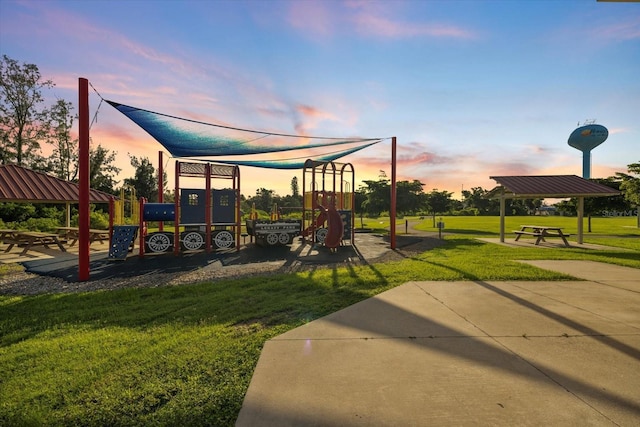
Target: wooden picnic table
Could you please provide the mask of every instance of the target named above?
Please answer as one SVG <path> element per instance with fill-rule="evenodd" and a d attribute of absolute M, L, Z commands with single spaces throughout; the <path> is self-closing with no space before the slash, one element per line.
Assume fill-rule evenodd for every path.
<path fill-rule="evenodd" d="M 546 242 L 545 238 L 550 237 L 557 237 L 561 238 L 565 246 L 569 247 L 570 246 L 566 238 L 570 236 L 569 234 L 564 234 L 561 227 L 546 226 L 532 225 L 521 225 L 521 229 L 513 231 L 516 235 L 515 241 L 518 241 L 522 235 L 530 235 L 537 238 L 536 239 L 535 245 L 538 245 L 541 241 Z"/>
<path fill-rule="evenodd" d="M 60 237 L 64 237 L 66 241 L 72 240 L 69 246 L 74 246 L 79 239 L 79 227 L 58 227 L 57 229 Z M 98 240 L 102 245 L 104 241 L 109 239 L 109 230 L 89 229 L 89 238 L 90 244 Z"/>
<path fill-rule="evenodd" d="M 17 231 L 13 230 L 10 234 L 8 230 L 2 230 L 6 232 L 1 234 L 3 242 L 10 244 L 4 252 L 9 252 L 15 245 L 24 246 L 24 248 L 20 255 L 22 256 L 26 254 L 32 247 L 41 245 L 48 249 L 49 249 L 49 245 L 55 244 L 62 252 L 66 252 L 66 250 L 58 238 L 58 234 L 51 233 L 24 231 Z"/>
<path fill-rule="evenodd" d="M 0 242 L 4 242 L 4 239 L 7 237 L 12 237 L 16 230 L 10 229 L 0 229 Z"/>

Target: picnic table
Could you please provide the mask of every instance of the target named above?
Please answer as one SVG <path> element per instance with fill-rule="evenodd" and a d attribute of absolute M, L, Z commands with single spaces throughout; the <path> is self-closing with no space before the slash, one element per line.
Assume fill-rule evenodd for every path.
<path fill-rule="evenodd" d="M 24 246 L 24 248 L 20 255 L 22 256 L 26 254 L 32 247 L 41 245 L 48 249 L 50 245 L 56 244 L 62 252 L 66 252 L 66 250 L 58 238 L 58 234 L 50 233 L 26 231 L 6 230 L 0 230 L 0 236 L 3 242 L 10 244 L 4 252 L 9 252 L 15 245 Z"/>
<path fill-rule="evenodd" d="M 0 229 L 0 242 L 4 242 L 5 238 L 9 237 L 10 239 L 16 231 L 17 230 L 9 229 Z"/>
<path fill-rule="evenodd" d="M 521 225 L 521 229 L 513 231 L 516 235 L 515 241 L 518 241 L 522 235 L 528 235 L 536 237 L 535 245 L 538 245 L 541 241 L 546 242 L 545 238 L 550 237 L 557 237 L 561 238 L 565 246 L 569 247 L 570 246 L 566 238 L 570 236 L 569 234 L 564 234 L 561 227 L 544 226 L 534 225 Z"/>
<path fill-rule="evenodd" d="M 79 239 L 79 228 L 75 227 L 58 227 L 57 229 L 60 236 L 64 238 L 67 242 L 70 240 L 72 241 L 69 246 L 74 246 Z M 98 240 L 103 245 L 104 241 L 109 239 L 109 230 L 89 229 L 89 238 L 90 244 Z"/>

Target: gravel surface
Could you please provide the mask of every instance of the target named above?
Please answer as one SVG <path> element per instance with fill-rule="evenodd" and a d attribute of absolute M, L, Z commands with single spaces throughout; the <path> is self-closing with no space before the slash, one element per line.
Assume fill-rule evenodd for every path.
<path fill-rule="evenodd" d="M 357 233 L 354 246 L 339 247 L 336 253 L 331 253 L 325 248 L 313 246 L 298 239 L 291 246 L 262 248 L 250 243 L 243 245 L 239 252 L 233 251 L 226 253 L 209 254 L 203 253 L 183 254 L 177 257 L 170 254 L 152 255 L 142 259 L 132 255 L 125 261 L 108 261 L 104 255 L 96 262 L 92 257 L 90 279 L 83 282 L 77 281 L 77 264 L 39 274 L 20 272 L 0 276 L 0 295 L 28 295 L 96 291 L 129 288 L 173 286 L 200 282 L 298 272 L 324 268 L 337 268 L 341 266 L 394 262 L 437 247 L 445 243 L 432 233 L 421 233 L 416 231 L 409 234 L 398 234 L 396 242 L 396 250 L 390 250 L 387 237 L 365 233 Z"/>

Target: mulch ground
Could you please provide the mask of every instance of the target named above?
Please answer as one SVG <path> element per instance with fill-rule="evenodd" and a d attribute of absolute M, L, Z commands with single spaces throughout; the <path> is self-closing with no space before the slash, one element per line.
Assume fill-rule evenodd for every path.
<path fill-rule="evenodd" d="M 296 241 L 290 246 L 261 248 L 253 244 L 243 245 L 240 251 L 231 250 L 225 253 L 186 253 L 176 257 L 171 254 L 152 255 L 141 258 L 132 255 L 125 261 L 110 261 L 105 258 L 90 263 L 90 280 L 82 282 L 77 281 L 77 265 L 49 269 L 33 267 L 37 274 L 29 273 L 29 263 L 25 263 L 27 271 L 10 274 L 0 277 L 0 295 L 27 295 L 76 292 L 129 288 L 175 286 L 194 283 L 299 272 L 322 268 L 336 268 L 341 266 L 371 264 L 398 261 L 440 246 L 445 243 L 434 234 L 416 232 L 408 235 L 402 234 L 397 235 L 395 250 L 390 250 L 389 237 L 365 233 L 356 233 L 355 244 L 340 247 L 334 254 L 325 248 L 312 245 L 308 242 Z"/>

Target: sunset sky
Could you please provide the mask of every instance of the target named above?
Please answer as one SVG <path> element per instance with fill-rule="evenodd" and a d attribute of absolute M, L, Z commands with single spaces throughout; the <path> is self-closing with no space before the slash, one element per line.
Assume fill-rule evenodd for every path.
<path fill-rule="evenodd" d="M 134 1 L 22 1 L 0 0 L 0 53 L 19 61 L 38 65 L 43 78 L 53 80 L 57 87 L 45 93 L 49 105 L 61 98 L 78 104 L 78 77 L 87 78 L 102 98 L 157 112 L 224 125 L 282 133 L 330 137 L 398 137 L 398 180 L 421 180 L 426 192 L 434 189 L 452 191 L 457 199 L 463 188 L 496 186 L 489 176 L 569 174 L 582 175 L 582 153 L 567 145 L 568 135 L 584 120 L 593 120 L 609 128 L 609 139 L 592 152 L 592 177 L 607 177 L 640 160 L 640 3 L 598 2 L 594 0 L 522 1 L 511 0 L 321 1 L 302 0 Z M 147 157 L 157 166 L 158 151 L 164 148 L 134 123 L 104 102 L 90 131 L 93 142 L 116 152 L 122 179 L 133 175 L 127 154 Z M 390 143 L 386 141 L 341 160 L 354 164 L 357 182 L 390 173 Z M 302 171 L 279 171 L 241 167 L 242 193 L 251 196 L 260 186 L 289 195 L 291 178 Z M 101 99 L 92 89 L 90 97 L 91 117 L 95 114 Z M 172 189 L 173 160 L 165 154 Z"/>

